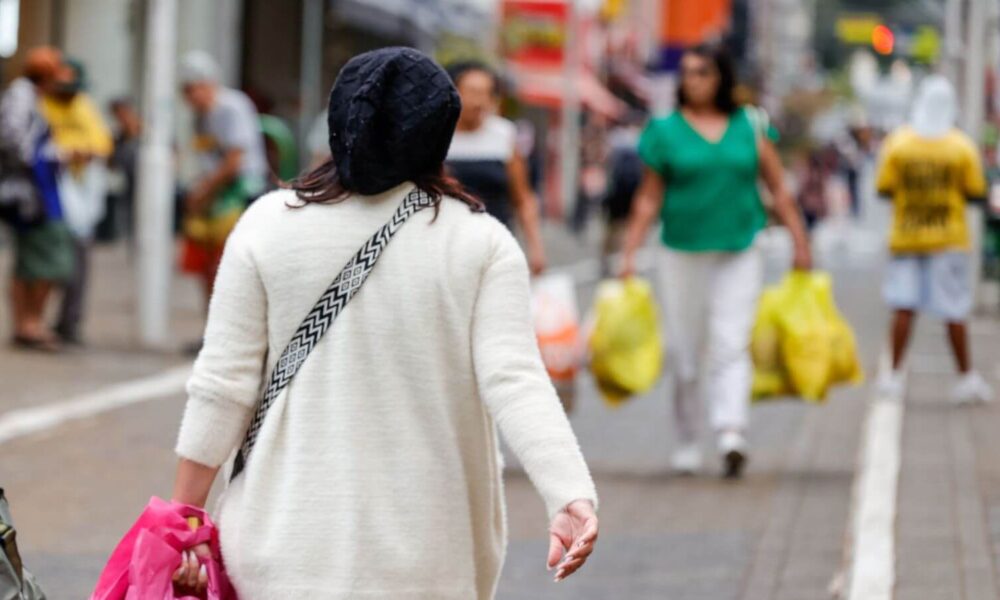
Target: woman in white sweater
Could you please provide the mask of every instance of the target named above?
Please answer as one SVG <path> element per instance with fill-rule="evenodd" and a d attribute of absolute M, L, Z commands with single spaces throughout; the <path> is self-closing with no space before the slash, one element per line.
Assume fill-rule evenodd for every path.
<path fill-rule="evenodd" d="M 203 349 L 195 365 L 177 448 L 180 458 L 173 500 L 203 506 L 217 473 L 245 437 L 264 380 L 303 319 L 357 249 L 392 216 L 404 198 L 418 188 L 434 199 L 434 206 L 411 216 L 393 237 L 368 278 L 269 409 L 244 468 L 224 491 L 217 508 L 224 562 L 241 600 L 318 599 L 468 600 L 493 598 L 505 551 L 506 529 L 497 426 L 542 496 L 552 524 L 548 563 L 558 581 L 581 567 L 597 540 L 596 493 L 578 445 L 541 363 L 529 316 L 526 259 L 506 228 L 482 212 L 481 205 L 441 173 L 459 109 L 458 97 L 446 74 L 424 55 L 408 49 L 385 49 L 355 57 L 342 71 L 329 97 L 331 160 L 289 189 L 263 196 L 244 215 L 227 243 L 210 309 Z M 179 586 L 198 586 L 197 562 L 193 559 L 175 574 Z"/>

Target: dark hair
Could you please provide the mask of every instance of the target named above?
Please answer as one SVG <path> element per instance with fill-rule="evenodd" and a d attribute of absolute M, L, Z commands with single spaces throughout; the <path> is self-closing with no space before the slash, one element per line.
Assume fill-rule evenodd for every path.
<path fill-rule="evenodd" d="M 338 175 L 334 160 L 330 158 L 317 167 L 282 187 L 293 189 L 301 204 L 294 207 L 299 208 L 309 204 L 334 204 L 345 200 L 353 191 L 343 185 Z M 473 212 L 484 212 L 485 208 L 483 203 L 465 189 L 457 180 L 446 173 L 443 163 L 437 171 L 430 171 L 413 178 L 413 182 L 421 189 L 431 196 L 434 201 L 435 215 L 439 209 L 442 197 L 448 196 L 467 204 Z"/>
<path fill-rule="evenodd" d="M 135 108 L 135 104 L 132 98 L 128 96 L 120 96 L 113 99 L 109 102 L 109 107 L 112 111 L 120 109 L 129 108 Z"/>
<path fill-rule="evenodd" d="M 462 77 L 471 72 L 481 72 L 487 74 L 491 79 L 493 83 L 493 95 L 498 96 L 502 95 L 503 87 L 503 83 L 500 75 L 496 70 L 486 63 L 482 61 L 473 59 L 461 61 L 449 64 L 446 68 L 446 71 L 457 88 Z"/>
<path fill-rule="evenodd" d="M 726 48 L 719 44 L 701 44 L 685 51 L 685 53 L 701 57 L 711 61 L 715 66 L 719 76 L 718 87 L 714 101 L 715 107 L 720 111 L 728 114 L 734 112 L 738 107 L 734 94 L 736 84 L 735 67 L 732 59 Z M 685 106 L 689 103 L 684 92 L 682 83 L 677 86 L 677 106 Z"/>

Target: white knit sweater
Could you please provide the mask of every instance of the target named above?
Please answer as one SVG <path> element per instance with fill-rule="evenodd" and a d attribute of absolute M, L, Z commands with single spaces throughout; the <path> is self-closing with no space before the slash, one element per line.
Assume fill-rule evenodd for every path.
<path fill-rule="evenodd" d="M 473 213 L 461 202 L 445 198 L 435 221 L 433 208 L 417 213 L 393 238 L 370 277 L 271 408 L 245 472 L 223 493 L 218 512 L 224 561 L 242 600 L 319 599 L 469 600 L 493 598 L 505 550 L 506 529 L 496 424 L 543 497 L 550 516 L 575 499 L 596 499 L 594 487 L 573 434 L 542 365 L 529 318 L 529 278 L 523 254 L 508 231 L 490 216 Z M 357 248 L 389 218 L 412 185 L 406 184 L 375 197 L 355 197 L 339 204 L 288 208 L 295 195 L 284 190 L 262 197 L 247 212 L 228 241 L 210 308 L 204 347 L 196 363 L 177 447 L 178 455 L 212 467 L 224 463 L 241 442 L 263 377 L 312 306 Z"/>

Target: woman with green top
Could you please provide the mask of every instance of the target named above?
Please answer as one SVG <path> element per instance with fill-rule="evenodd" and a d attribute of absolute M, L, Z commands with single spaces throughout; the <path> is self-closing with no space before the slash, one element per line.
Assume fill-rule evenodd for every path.
<path fill-rule="evenodd" d="M 673 376 L 676 421 L 680 443 L 673 457 L 674 468 L 682 473 L 694 473 L 702 466 L 698 440 L 699 395 L 705 398 L 710 425 L 716 434 L 725 477 L 739 477 L 747 460 L 746 432 L 752 376 L 749 340 L 762 278 L 762 259 L 753 247 L 755 236 L 766 225 L 767 215 L 757 190 L 758 178 L 763 179 L 773 197 L 776 218 L 790 230 L 794 241 L 794 268 L 810 269 L 811 255 L 799 213 L 783 183 L 782 165 L 760 115 L 754 108 L 738 106 L 733 97 L 735 81 L 733 64 L 723 49 L 715 46 L 700 46 L 686 52 L 681 61 L 678 109 L 665 117 L 651 120 L 640 138 L 639 153 L 646 166 L 644 179 L 637 193 L 624 246 L 624 276 L 634 273 L 636 253 L 657 216 L 662 219 L 661 244 L 656 253 Z"/>

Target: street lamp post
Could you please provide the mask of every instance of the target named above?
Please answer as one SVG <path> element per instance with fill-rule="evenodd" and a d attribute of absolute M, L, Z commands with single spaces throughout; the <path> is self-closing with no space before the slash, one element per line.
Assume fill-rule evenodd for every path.
<path fill-rule="evenodd" d="M 300 143 L 299 148 L 300 168 L 307 168 L 310 162 L 309 133 L 322 107 L 321 101 L 322 91 L 322 66 L 324 22 L 324 0 L 303 0 L 302 35 L 300 51 L 300 112 L 298 125 Z"/>
<path fill-rule="evenodd" d="M 574 0 L 567 0 L 567 4 L 565 45 L 564 50 L 564 83 L 560 138 L 561 179 L 560 184 L 563 200 L 563 210 L 568 212 L 575 209 L 575 203 L 580 201 L 576 192 L 579 174 L 580 116 L 580 97 L 578 84 L 580 73 L 580 56 L 578 40 L 578 9 Z"/>
<path fill-rule="evenodd" d="M 963 125 L 966 132 L 978 141 L 984 116 L 985 88 L 985 68 L 986 24 L 987 18 L 985 0 L 967 0 L 968 10 L 965 57 L 963 84 Z"/>
<path fill-rule="evenodd" d="M 160 347 L 167 341 L 169 320 L 169 296 L 171 272 L 174 177 L 171 140 L 175 94 L 175 65 L 177 0 L 149 0 L 145 25 L 145 69 L 142 88 L 142 109 L 144 124 L 139 155 L 137 181 L 137 253 L 136 270 L 139 340 L 145 347 Z"/>
<path fill-rule="evenodd" d="M 944 19 L 944 58 L 942 66 L 943 73 L 957 88 L 960 75 L 960 68 L 963 44 L 962 27 L 963 0 L 946 0 Z"/>

